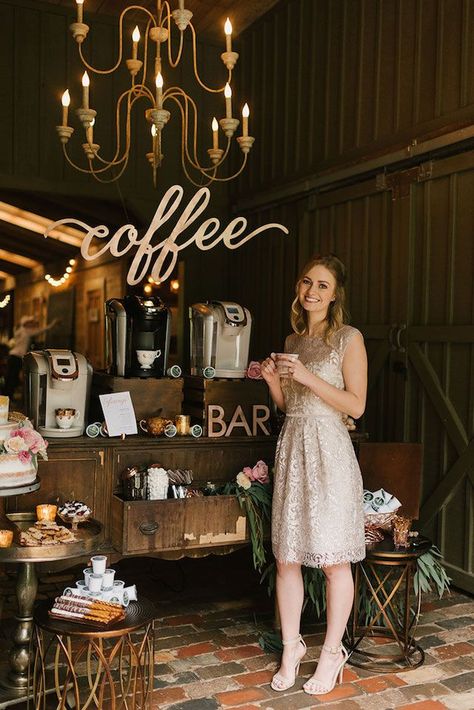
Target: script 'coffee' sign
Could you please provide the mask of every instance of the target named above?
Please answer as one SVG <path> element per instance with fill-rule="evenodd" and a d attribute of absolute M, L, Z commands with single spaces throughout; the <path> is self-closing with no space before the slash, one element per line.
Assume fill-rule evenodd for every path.
<path fill-rule="evenodd" d="M 84 230 L 84 238 L 81 245 L 81 254 L 84 260 L 93 261 L 109 251 L 112 256 L 120 258 L 136 246 L 136 251 L 127 276 L 127 282 L 131 285 L 136 285 L 142 281 L 150 274 L 155 281 L 165 281 L 171 274 L 177 261 L 178 253 L 194 242 L 200 250 L 206 251 L 211 249 L 221 242 L 229 249 L 237 249 L 257 235 L 271 229 L 277 229 L 288 235 L 288 229 L 281 224 L 273 223 L 263 225 L 245 235 L 247 220 L 243 217 L 236 217 L 219 234 L 220 222 L 215 216 L 204 220 L 192 235 L 180 243 L 179 238 L 185 230 L 193 224 L 206 208 L 210 199 L 210 190 L 205 187 L 198 190 L 183 210 L 170 234 L 152 245 L 153 238 L 163 226 L 177 211 L 185 191 L 180 185 L 174 185 L 165 193 L 147 230 L 143 236 L 139 237 L 136 227 L 131 224 L 122 225 L 111 237 L 109 230 L 105 225 L 91 226 L 84 222 L 73 218 L 66 218 L 57 221 L 46 230 L 45 236 L 61 225 L 73 225 Z M 94 240 L 104 240 L 110 238 L 102 247 L 91 252 L 91 247 L 96 247 Z"/>

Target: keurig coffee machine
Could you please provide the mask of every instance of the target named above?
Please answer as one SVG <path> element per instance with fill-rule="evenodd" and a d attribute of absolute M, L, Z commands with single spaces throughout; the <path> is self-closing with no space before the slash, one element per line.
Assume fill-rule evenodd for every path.
<path fill-rule="evenodd" d="M 69 350 L 50 349 L 30 352 L 22 359 L 25 378 L 25 393 L 26 413 L 41 434 L 48 437 L 75 437 L 83 434 L 87 413 L 92 375 L 92 366 L 83 355 Z M 67 410 L 71 415 L 63 426 L 58 416 L 59 410 Z"/>
<path fill-rule="evenodd" d="M 106 360 L 108 373 L 115 376 L 147 378 L 164 376 L 166 372 L 169 348 L 170 328 L 170 313 L 159 297 L 142 297 L 133 295 L 120 299 L 111 299 L 105 302 L 106 328 Z"/>
<path fill-rule="evenodd" d="M 191 322 L 191 375 L 202 375 L 205 368 L 214 368 L 216 377 L 229 378 L 244 378 L 247 367 L 252 319 L 249 310 L 236 303 L 220 301 L 194 304 L 189 310 L 189 315 Z"/>

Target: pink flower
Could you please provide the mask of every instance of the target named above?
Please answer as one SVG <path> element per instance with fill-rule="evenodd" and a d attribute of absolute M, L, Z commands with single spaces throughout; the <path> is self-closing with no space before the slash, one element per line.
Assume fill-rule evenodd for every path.
<path fill-rule="evenodd" d="M 248 477 L 250 481 L 256 481 L 264 484 L 269 482 L 268 468 L 267 464 L 263 460 L 259 460 L 253 468 L 249 467 L 244 467 L 242 472 Z"/>
<path fill-rule="evenodd" d="M 38 432 L 33 429 L 28 429 L 23 430 L 22 436 L 27 444 L 30 451 L 34 454 L 36 454 L 43 450 L 45 450 L 48 444 Z"/>
<path fill-rule="evenodd" d="M 29 451 L 21 451 L 18 453 L 18 457 L 21 462 L 25 464 L 30 462 L 31 460 L 31 455 Z"/>
<path fill-rule="evenodd" d="M 261 372 L 261 366 L 260 362 L 256 361 L 250 361 L 246 373 L 247 378 L 254 379 L 263 379 Z"/>
<path fill-rule="evenodd" d="M 252 480 L 257 481 L 263 484 L 265 484 L 269 482 L 268 468 L 267 464 L 263 461 L 259 460 L 255 465 L 252 470 Z"/>

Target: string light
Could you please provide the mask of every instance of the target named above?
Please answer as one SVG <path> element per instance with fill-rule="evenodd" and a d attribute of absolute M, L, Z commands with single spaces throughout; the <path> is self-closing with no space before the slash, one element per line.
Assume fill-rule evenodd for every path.
<path fill-rule="evenodd" d="M 175 292 L 177 292 L 179 289 L 179 280 L 175 279 L 170 281 L 170 289 Z"/>
<path fill-rule="evenodd" d="M 7 306 L 11 299 L 11 295 L 9 294 L 7 294 L 0 302 L 0 308 L 3 308 Z"/>
<path fill-rule="evenodd" d="M 62 285 L 67 282 L 71 275 L 76 264 L 76 259 L 72 258 L 68 261 L 69 265 L 65 268 L 65 271 L 62 276 L 58 278 L 53 277 L 49 273 L 44 276 L 45 280 L 49 283 L 50 286 L 56 288 Z"/>

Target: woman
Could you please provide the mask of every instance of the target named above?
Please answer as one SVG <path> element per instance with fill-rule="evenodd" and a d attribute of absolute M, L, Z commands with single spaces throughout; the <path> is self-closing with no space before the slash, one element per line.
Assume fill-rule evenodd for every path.
<path fill-rule="evenodd" d="M 330 693 L 341 674 L 348 655 L 341 642 L 352 607 L 354 589 L 350 563 L 365 558 L 362 476 L 343 417 L 360 418 L 365 408 L 367 382 L 367 359 L 362 334 L 345 323 L 345 268 L 338 258 L 332 255 L 316 257 L 306 264 L 296 285 L 296 296 L 291 307 L 291 321 L 294 332 L 285 339 L 285 354 L 273 354 L 262 363 L 262 372 L 276 406 L 287 414 L 277 445 L 272 518 L 272 544 L 277 566 L 276 590 L 282 630 L 283 651 L 280 669 L 273 677 L 271 688 L 283 692 L 294 684 L 306 647 L 299 631 L 304 592 L 301 565 L 323 568 L 327 584 L 327 629 L 316 672 L 302 687 L 310 695 Z"/>

